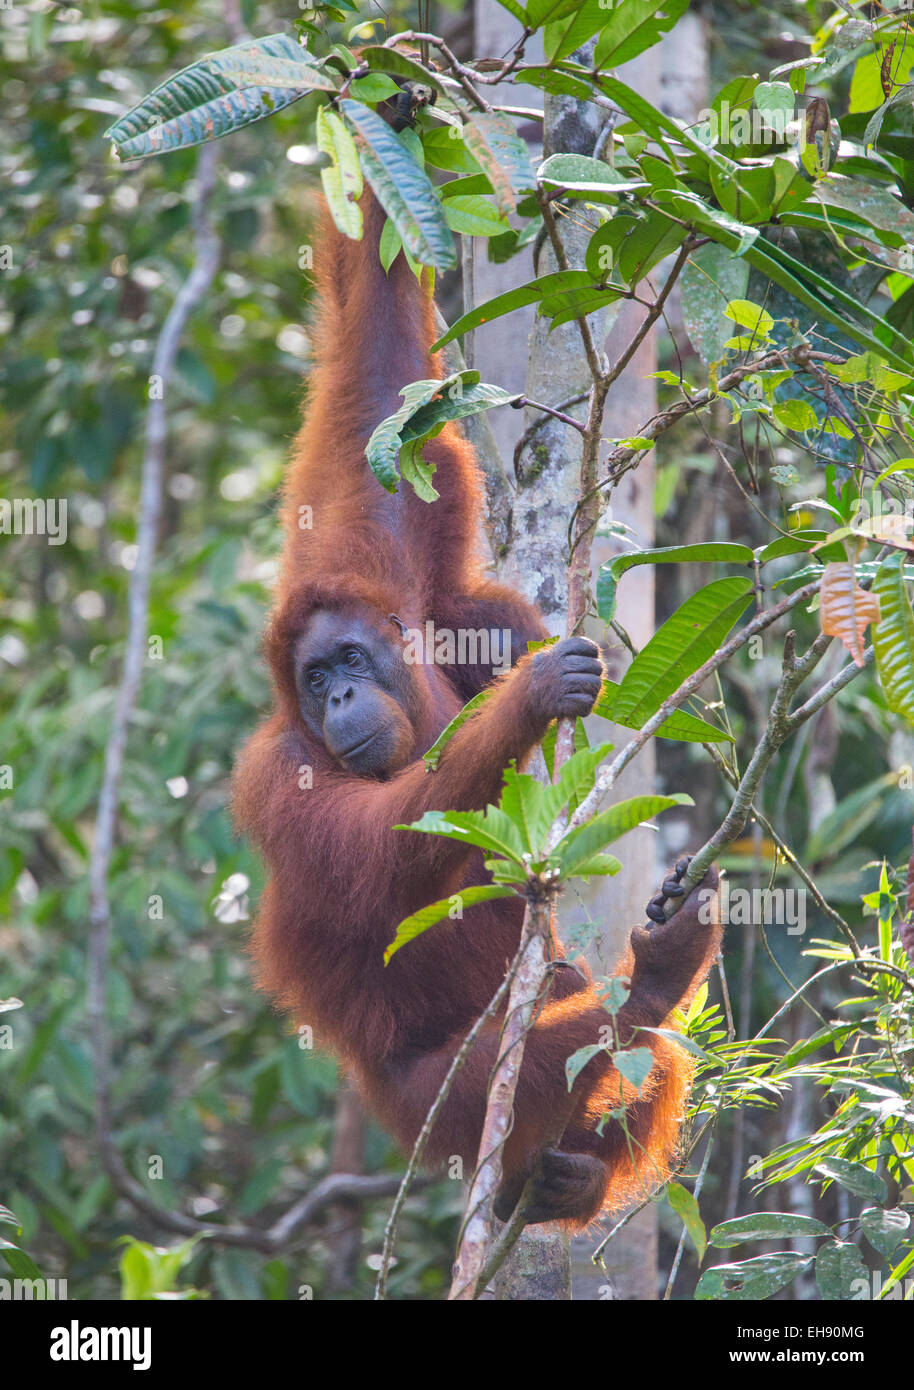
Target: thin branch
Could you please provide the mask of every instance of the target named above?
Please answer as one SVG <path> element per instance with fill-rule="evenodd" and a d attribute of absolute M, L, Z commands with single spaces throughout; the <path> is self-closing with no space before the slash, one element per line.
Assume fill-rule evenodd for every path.
<path fill-rule="evenodd" d="M 480 79 L 477 73 L 460 62 L 445 41 L 436 35 L 422 31 L 407 30 L 390 37 L 382 46 L 386 48 L 394 48 L 403 43 L 417 42 L 435 47 L 446 60 L 448 69 L 452 72 L 467 96 L 478 110 L 488 112 L 491 108 L 472 83 Z"/>
<path fill-rule="evenodd" d="M 804 369 L 812 359 L 842 364 L 847 360 L 845 355 L 825 353 L 811 350 L 804 343 L 786 352 L 780 350 L 769 352 L 751 362 L 740 365 L 719 380 L 716 389 L 706 388 L 660 412 L 639 431 L 639 438 L 654 440 L 684 417 L 708 406 L 723 393 L 727 392 L 755 373 L 784 365 L 785 359 Z M 608 474 L 606 482 L 615 482 L 628 465 L 645 451 L 619 445 L 608 453 L 606 460 Z"/>
<path fill-rule="evenodd" d="M 585 435 L 587 428 L 586 424 L 564 413 L 561 409 L 548 406 L 534 401 L 522 395 L 510 401 L 511 408 L 520 409 L 527 407 L 540 411 L 547 415 L 557 419 Z M 586 399 L 588 395 L 582 395 L 575 399 Z M 532 432 L 528 431 L 527 436 Z"/>
<path fill-rule="evenodd" d="M 621 354 L 605 378 L 607 386 L 611 386 L 617 379 L 633 357 L 653 326 L 663 313 L 664 306 L 669 295 L 680 276 L 691 253 L 695 248 L 695 240 L 689 235 L 682 244 L 675 262 L 659 294 L 642 321 L 625 350 Z"/>
<path fill-rule="evenodd" d="M 537 199 L 547 232 L 559 270 L 566 271 L 570 268 L 563 242 L 560 236 L 549 199 L 542 189 L 537 189 Z M 590 324 L 586 317 L 580 317 L 574 321 L 578 324 L 586 357 L 594 383 L 600 381 L 604 370 L 601 355 L 596 346 Z"/>
<path fill-rule="evenodd" d="M 766 728 L 741 781 L 730 810 L 719 828 L 693 858 L 684 881 L 695 887 L 700 882 L 715 857 L 741 833 L 748 817 L 756 790 L 773 756 L 790 735 L 818 711 L 865 668 L 850 662 L 794 712 L 788 713 L 789 700 L 805 676 L 804 665 L 810 657 L 808 653 L 788 671 L 786 654 L 784 671 Z M 874 658 L 873 648 L 868 648 L 864 654 L 864 664 L 871 664 Z"/>
<path fill-rule="evenodd" d="M 387 1280 L 401 1211 L 422 1160 L 431 1132 L 456 1078 L 485 1024 L 496 1015 L 518 970 L 522 956 L 522 946 L 519 947 L 504 978 L 486 1009 L 475 1022 L 458 1050 L 431 1106 L 416 1141 L 406 1170 L 400 1183 L 396 1199 L 387 1223 L 374 1298 L 381 1301 L 386 1295 Z"/>
<path fill-rule="evenodd" d="M 489 1086 L 486 1111 L 479 1147 L 479 1160 L 466 1205 L 466 1214 L 456 1257 L 449 1299 L 453 1301 L 472 1301 L 481 1292 L 480 1277 L 489 1264 L 494 1199 L 502 1178 L 502 1152 L 513 1123 L 513 1106 L 518 1076 L 522 1062 L 526 1035 L 534 1020 L 543 991 L 547 960 L 546 946 L 551 922 L 551 899 L 527 903 L 516 971 L 511 987 L 508 1010 L 502 1035 L 504 1044 Z"/>
<path fill-rule="evenodd" d="M 519 475 L 520 465 L 520 459 L 524 449 L 528 446 L 534 436 L 547 423 L 547 419 L 538 419 L 521 435 L 515 447 L 513 456 L 515 475 Z M 551 415 L 555 412 L 566 412 L 571 406 L 582 403 L 589 398 L 589 391 L 578 393 L 564 401 L 560 402 L 558 406 L 548 410 L 547 415 Z M 537 408 L 545 410 L 545 407 L 540 406 Z"/>
<path fill-rule="evenodd" d="M 687 697 L 696 692 L 708 677 L 729 659 L 754 636 L 763 631 L 787 613 L 818 591 L 819 580 L 806 584 L 774 607 L 759 614 L 730 639 L 670 695 L 636 735 L 622 750 L 615 760 L 601 769 L 593 789 L 581 803 L 571 819 L 573 829 L 590 819 L 625 768 L 663 723 Z"/>
<path fill-rule="evenodd" d="M 108 879 L 117 826 L 122 777 L 129 726 L 138 696 L 146 651 L 150 586 L 163 500 L 163 477 L 167 435 L 166 391 L 187 321 L 202 301 L 214 278 L 220 257 L 220 242 L 209 221 L 209 204 L 215 186 L 218 148 L 211 144 L 202 148 L 197 162 L 197 191 L 192 213 L 196 253 L 191 272 L 177 294 L 157 340 L 151 371 L 156 385 L 148 405 L 141 482 L 137 561 L 129 580 L 128 625 L 123 665 L 106 752 L 89 868 L 90 930 L 88 966 L 88 1011 L 94 1062 L 95 1106 L 95 1136 L 106 1168 L 117 1183 L 120 1157 L 110 1136 L 111 1050 L 105 996 L 111 936 L 111 920 Z"/>

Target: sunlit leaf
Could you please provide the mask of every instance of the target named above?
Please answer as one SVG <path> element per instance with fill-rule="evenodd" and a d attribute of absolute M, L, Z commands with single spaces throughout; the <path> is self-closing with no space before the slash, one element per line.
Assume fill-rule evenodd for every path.
<path fill-rule="evenodd" d="M 384 954 L 385 966 L 400 948 L 444 919 L 453 917 L 455 909 L 461 911 L 479 903 L 516 895 L 511 888 L 494 884 L 468 886 L 448 898 L 440 900 L 421 909 L 399 923 L 394 940 L 387 947 Z"/>
<path fill-rule="evenodd" d="M 889 708 L 914 725 L 914 615 L 904 576 L 904 553 L 896 552 L 882 562 L 872 587 L 872 593 L 878 604 L 880 617 L 873 628 L 872 637 L 879 677 Z"/>

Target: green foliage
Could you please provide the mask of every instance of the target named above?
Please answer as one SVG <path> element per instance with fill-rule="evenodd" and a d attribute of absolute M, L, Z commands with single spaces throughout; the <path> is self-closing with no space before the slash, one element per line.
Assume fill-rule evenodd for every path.
<path fill-rule="evenodd" d="M 500 388 L 482 383 L 478 371 L 463 369 L 444 378 L 414 382 L 402 390 L 403 404 L 399 411 L 383 420 L 373 431 L 366 449 L 366 456 L 376 478 L 391 492 L 396 490 L 398 477 L 405 477 L 424 501 L 433 502 L 439 495 L 430 482 L 435 468 L 422 460 L 422 445 L 437 436 L 449 421 L 465 418 L 511 401 L 515 397 Z"/>
<path fill-rule="evenodd" d="M 831 962 L 828 970 L 847 971 L 861 994 L 838 1001 L 834 1013 L 853 1012 L 853 1025 L 839 1022 L 819 1030 L 803 1044 L 789 1049 L 725 1042 L 714 1011 L 697 1012 L 689 1020 L 689 1035 L 701 1038 L 705 1055 L 699 1073 L 697 1116 L 740 1104 L 765 1104 L 806 1077 L 830 1097 L 829 1116 L 816 1132 L 779 1145 L 753 1167 L 752 1174 L 764 1189 L 800 1177 L 826 1191 L 834 1182 L 846 1193 L 852 1216 L 832 1225 L 813 1217 L 784 1211 L 762 1211 L 724 1221 L 710 1230 L 710 1245 L 724 1249 L 758 1241 L 812 1237 L 821 1242 L 813 1255 L 778 1252 L 704 1270 L 694 1296 L 700 1299 L 766 1299 L 813 1266 L 822 1298 L 843 1300 L 903 1297 L 905 1275 L 914 1262 L 911 1216 L 914 1211 L 914 982 L 907 957 L 892 928 L 900 905 L 884 866 L 878 892 L 867 896 L 866 905 L 879 915 L 879 947 L 860 951 L 823 942 L 806 953 Z M 873 1252 L 881 1258 L 874 1270 Z"/>
<path fill-rule="evenodd" d="M 121 159 L 128 160 L 192 146 L 229 134 L 296 101 L 312 90 L 334 91 L 335 83 L 313 63 L 306 51 L 285 34 L 245 42 L 194 63 L 154 89 L 146 99 L 114 124 L 105 135 L 114 142 Z"/>
<path fill-rule="evenodd" d="M 156 337 L 191 264 L 194 149 L 123 167 L 111 161 L 105 128 L 164 77 L 227 43 L 221 7 L 211 3 L 162 10 L 148 0 L 112 0 L 99 12 L 6 10 L 0 30 L 0 65 L 8 106 L 0 146 L 5 193 L 2 241 L 12 247 L 13 269 L 3 273 L 5 345 L 0 370 L 0 493 L 67 499 L 67 543 L 54 546 L 41 536 L 0 534 L 0 766 L 14 769 L 11 790 L 0 780 L 0 950 L 3 966 L 0 1054 L 0 1195 L 16 1219 L 0 1226 L 0 1267 L 11 1277 L 67 1278 L 70 1299 L 121 1298 L 118 1237 L 128 1233 L 157 1247 L 173 1240 L 116 1194 L 100 1165 L 93 1135 L 91 1043 L 86 1014 L 87 857 L 125 635 L 146 412 Z M 127 748 L 120 831 L 110 881 L 114 921 L 108 1000 L 115 1067 L 112 1134 L 128 1168 L 154 1202 L 207 1219 L 265 1226 L 327 1173 L 337 1084 L 337 1067 L 289 1039 L 287 1025 L 253 989 L 244 942 L 263 876 L 258 859 L 233 833 L 228 806 L 231 762 L 269 702 L 259 645 L 278 543 L 274 498 L 297 415 L 309 345 L 300 328 L 310 292 L 311 203 L 317 172 L 285 156 L 306 144 L 315 114 L 313 95 L 226 139 L 211 214 L 223 244 L 219 274 L 188 326 L 168 389 L 166 492 L 151 599 L 149 652 Z M 318 1241 L 275 1260 L 203 1240 L 168 1288 L 192 1286 L 214 1298 L 296 1298 L 301 1284 L 326 1293 L 327 1251 Z M 457 1203 L 453 1183 L 428 1187 L 408 1208 L 391 1296 L 436 1297 L 447 1277 Z M 396 1172 L 399 1160 L 391 1142 L 372 1125 L 366 1141 L 366 1172 Z M 380 1246 L 387 1203 L 375 1200 L 362 1208 L 366 1253 Z M 280 28 L 289 7 L 258 5 L 257 31 Z M 374 1275 L 363 1257 L 357 1266 L 351 1296 L 369 1297 Z"/>
<path fill-rule="evenodd" d="M 199 1291 L 192 1289 L 177 1289 L 176 1284 L 177 1278 L 184 1265 L 189 1261 L 200 1238 L 192 1237 L 172 1249 L 156 1247 L 131 1237 L 124 1237 L 123 1241 L 126 1247 L 119 1263 L 122 1299 L 129 1301 L 155 1300 L 163 1298 L 187 1300 L 200 1297 Z"/>
<path fill-rule="evenodd" d="M 539 895 L 574 877 L 617 874 L 622 867 L 616 857 L 602 853 L 606 846 L 649 818 L 676 805 L 691 804 L 691 798 L 682 794 L 670 796 L 649 795 L 632 797 L 576 826 L 572 825 L 552 844 L 551 829 L 564 807 L 577 803 L 593 788 L 597 767 L 610 750 L 610 744 L 578 751 L 565 762 L 555 783 L 545 785 L 533 776 L 508 767 L 499 804 L 480 811 L 427 811 L 419 821 L 395 828 L 431 834 L 483 849 L 490 856 L 484 861 L 497 885 L 517 884 L 517 892 Z M 420 910 L 399 924 L 394 943 L 387 950 L 385 960 L 407 942 L 453 913 L 454 901 L 447 898 Z M 509 894 L 512 890 L 468 887 L 455 895 L 462 906 Z"/>
<path fill-rule="evenodd" d="M 680 563 L 764 566 L 763 583 L 787 593 L 847 553 L 884 603 L 874 636 L 880 685 L 863 681 L 841 709 L 833 812 L 815 818 L 796 763 L 776 771 L 779 822 L 830 900 L 850 904 L 863 889 L 879 945 L 813 947 L 828 989 L 851 976 L 854 989 L 815 998 L 823 1021 L 794 1043 L 733 1039 L 704 990 L 690 1009 L 684 1044 L 696 1060 L 695 1125 L 757 1106 L 767 1117 L 797 1084 L 810 1083 L 824 1105 L 815 1132 L 774 1146 L 754 1175 L 764 1187 L 808 1181 L 822 1215 L 815 1253 L 775 1252 L 704 1271 L 698 1297 L 766 1298 L 813 1269 L 823 1298 L 851 1298 L 861 1279 L 884 1274 L 879 1297 L 903 1297 L 912 1271 L 911 966 L 892 928 L 897 888 L 867 862 L 908 853 L 912 805 L 888 741 L 912 712 L 910 565 L 889 514 L 909 508 L 914 319 L 914 172 L 909 71 L 885 97 L 879 53 L 903 31 L 905 12 L 886 12 L 860 44 L 848 45 L 843 9 L 810 39 L 810 56 L 763 73 L 760 34 L 781 15 L 718 13 L 720 81 L 713 113 L 762 117 L 763 139 L 679 123 L 608 71 L 658 41 L 684 11 L 684 3 L 501 0 L 521 27 L 544 30 L 545 62 L 513 73 L 518 88 L 613 101 L 625 115 L 595 159 L 557 154 L 534 170 L 513 115 L 475 111 L 461 89 L 414 57 L 372 44 L 356 59 L 345 46 L 364 18 L 348 0 L 318 6 L 297 24 L 307 48 L 283 32 L 288 6 L 245 5 L 244 21 L 267 35 L 227 49 L 221 7 L 110 0 L 103 12 L 13 6 L 2 25 L 4 222 L 7 352 L 0 368 L 3 496 L 67 496 L 70 534 L 60 547 L 0 534 L 1 766 L 14 768 L 13 788 L 0 787 L 0 945 L 10 978 L 2 1016 L 13 1042 L 0 1048 L 0 1163 L 6 1184 L 0 1255 L 15 1277 L 68 1276 L 71 1296 L 287 1298 L 326 1279 L 320 1242 L 275 1260 L 205 1241 L 165 1250 L 132 1235 L 117 1278 L 117 1242 L 137 1220 L 99 1169 L 92 1138 L 92 1068 L 85 1000 L 88 847 L 123 645 L 155 337 L 190 266 L 196 144 L 228 135 L 211 217 L 223 243 L 220 274 L 185 334 L 169 389 L 166 503 L 152 592 L 151 643 L 126 755 L 121 829 L 109 883 L 115 922 L 107 999 L 116 1063 L 112 1136 L 132 1174 L 162 1206 L 264 1223 L 327 1172 L 337 1070 L 301 1045 L 251 992 L 242 939 L 262 877 L 255 856 L 234 838 L 226 808 L 231 758 L 268 699 L 257 650 L 276 544 L 272 502 L 310 348 L 298 325 L 310 286 L 310 196 L 319 176 L 340 230 L 357 238 L 359 180 L 371 183 L 389 215 L 381 254 L 444 269 L 456 263 L 452 232 L 486 237 L 494 261 L 530 248 L 541 232 L 545 204 L 589 231 L 584 267 L 543 275 L 456 318 L 442 344 L 528 304 L 554 327 L 634 296 L 653 299 L 664 260 L 686 246 L 682 315 L 714 396 L 725 373 L 768 348 L 782 357 L 719 394 L 735 476 L 760 510 L 731 541 L 680 546 L 679 509 L 710 482 L 706 443 L 690 418 L 661 459 L 671 546 L 622 556 L 603 569 L 597 602 L 610 622 L 623 572 L 648 562 L 696 587 L 617 682 L 606 682 L 597 713 L 637 729 L 728 634 L 757 595 L 747 578 L 714 578 Z M 606 750 L 581 747 L 553 790 L 509 771 L 500 807 L 436 818 L 412 828 L 484 845 L 495 875 L 489 896 L 619 869 L 605 848 L 620 832 L 684 798 L 633 798 L 547 847 L 543 839 L 562 804 L 579 805 Z M 380 478 L 392 489 L 401 476 L 431 503 L 436 489 L 420 448 L 445 422 L 511 399 L 467 371 L 423 387 L 373 441 Z M 407 1297 L 437 1297 L 447 1274 L 457 1197 L 446 1183 L 429 1188 L 408 1215 L 392 1289 Z M 754 662 L 738 661 L 718 694 L 670 716 L 657 732 L 675 745 L 714 744 L 738 773 L 748 752 L 746 694 L 764 683 Z M 372 109 L 393 92 L 387 72 L 424 82 L 439 98 L 398 138 Z M 809 151 L 790 130 L 791 96 L 813 86 L 831 101 L 831 125 Z M 668 1198 L 701 1258 L 713 1195 L 688 1192 L 685 1176 Z M 693 392 L 679 362 L 665 357 L 659 378 L 666 405 Z M 786 995 L 773 969 L 752 979 L 754 1003 L 773 1012 Z M 712 1227 L 714 1237 L 764 1238 L 753 1213 Z M 392 1145 L 370 1129 L 367 1170 L 395 1170 Z M 380 1244 L 383 1204 L 363 1208 L 365 1250 Z M 641 1073 L 636 1047 L 617 1063 L 635 1086 Z M 797 1214 L 783 1211 L 777 1235 L 797 1239 Z M 395 3 L 390 28 L 409 28 L 417 16 Z M 105 125 L 131 165 L 110 164 Z M 844 358 L 797 365 L 794 350 Z M 815 636 L 815 613 L 795 613 L 802 634 Z M 745 873 L 747 850 L 731 847 L 730 869 Z M 367 1293 L 369 1274 L 360 1264 L 351 1293 Z M 585 64 L 572 55 L 590 38 L 596 48 Z M 803 970 L 781 950 L 777 970 Z M 427 907 L 415 932 L 440 919 Z"/>

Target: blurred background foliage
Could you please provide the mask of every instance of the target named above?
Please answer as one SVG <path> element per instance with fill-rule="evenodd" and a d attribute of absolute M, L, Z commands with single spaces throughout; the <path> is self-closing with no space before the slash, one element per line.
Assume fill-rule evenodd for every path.
<path fill-rule="evenodd" d="M 115 1239 L 125 1231 L 163 1240 L 114 1195 L 92 1152 L 91 1070 L 86 1021 L 87 851 L 123 648 L 149 373 L 157 334 L 193 257 L 189 220 L 196 152 L 120 167 L 101 136 L 109 124 L 170 72 L 230 40 L 222 3 L 90 2 L 77 8 L 19 6 L 0 15 L 5 119 L 2 132 L 3 242 L 12 248 L 13 269 L 3 279 L 0 457 L 2 496 L 67 497 L 69 539 L 58 547 L 36 537 L 0 537 L 0 762 L 14 768 L 14 789 L 0 796 L 0 995 L 17 994 L 26 1006 L 2 1017 L 13 1029 L 13 1047 L 0 1053 L 2 1198 L 23 1223 L 22 1241 L 47 1275 L 69 1278 L 70 1297 L 115 1297 L 119 1287 Z M 306 248 L 317 181 L 308 101 L 224 146 L 211 216 L 224 244 L 220 269 L 204 308 L 190 322 L 170 386 L 167 500 L 150 611 L 150 653 L 127 757 L 120 838 L 110 883 L 115 929 L 109 1004 L 114 1035 L 116 1134 L 130 1170 L 143 1179 L 150 1154 L 163 1157 L 163 1177 L 146 1184 L 156 1201 L 174 1208 L 192 1192 L 194 1215 L 267 1223 L 327 1171 L 337 1079 L 335 1064 L 300 1047 L 285 1023 L 252 988 L 244 948 L 248 906 L 262 884 L 258 861 L 233 835 L 225 800 L 233 754 L 269 702 L 258 647 L 278 543 L 274 496 L 296 419 L 309 343 L 301 328 L 309 291 Z M 311 1230 L 306 1251 L 284 1261 L 198 1244 L 190 1267 L 193 1282 L 218 1297 L 296 1297 L 301 1283 L 321 1289 L 327 1251 Z M 400 1250 L 399 1287 L 413 1297 L 439 1291 L 447 1271 L 460 1193 L 444 1183 L 412 1203 Z M 263 33 L 289 28 L 292 4 L 248 4 L 240 18 Z M 370 1129 L 365 1171 L 399 1171 L 399 1160 L 384 1134 Z M 364 1255 L 379 1250 L 388 1201 L 366 1204 Z M 368 1295 L 374 1275 L 363 1256 L 351 1296 Z"/>
<path fill-rule="evenodd" d="M 48 1276 L 67 1277 L 71 1298 L 116 1297 L 120 1236 L 161 1244 L 166 1238 L 113 1192 L 93 1153 L 91 1069 L 86 1020 L 87 850 L 123 649 L 149 376 L 157 332 L 189 268 L 195 150 L 121 168 L 101 136 L 108 125 L 173 70 L 232 40 L 227 13 L 259 35 L 290 29 L 302 11 L 292 3 L 85 1 L 79 6 L 22 3 L 0 12 L 2 236 L 13 262 L 3 275 L 0 452 L 2 495 L 67 497 L 69 538 L 58 547 L 35 537 L 0 536 L 0 763 L 14 768 L 13 790 L 0 792 L 0 996 L 18 995 L 25 1007 L 3 1015 L 14 1044 L 0 1049 L 0 1197 L 23 1223 L 23 1243 Z M 225 802 L 233 754 L 268 704 L 258 647 L 276 551 L 275 498 L 307 366 L 307 246 L 318 183 L 310 98 L 225 144 L 211 214 L 223 244 L 221 267 L 204 307 L 191 318 L 170 388 L 167 499 L 149 617 L 152 643 L 127 756 L 120 835 L 110 885 L 115 925 L 109 1004 L 115 1046 L 115 1134 L 129 1167 L 159 1203 L 206 1218 L 268 1224 L 328 1171 L 338 1084 L 336 1065 L 303 1048 L 251 986 L 243 940 L 262 877 L 257 860 L 233 835 Z M 849 915 L 874 876 L 858 867 L 884 854 L 898 865 L 910 847 L 911 795 L 878 779 L 912 757 L 910 735 L 898 732 L 870 678 L 853 684 L 829 719 L 829 768 L 837 809 L 804 861 Z M 199 1241 L 188 1253 L 187 1281 L 214 1298 L 295 1298 L 304 1284 L 323 1296 L 369 1297 L 389 1200 L 364 1204 L 362 1247 L 347 1289 L 328 1290 L 334 1217 L 280 1261 Z M 411 1198 L 401 1232 L 391 1296 L 436 1298 L 446 1286 L 460 1200 L 458 1185 L 441 1181 Z M 712 15 L 712 86 L 794 55 L 789 34 L 806 31 L 815 6 L 716 5 Z M 712 536 L 700 483 L 719 463 L 705 433 L 687 425 L 659 450 L 659 543 Z M 798 851 L 809 847 L 816 779 L 787 755 L 768 793 Z M 769 960 L 747 969 L 736 941 L 732 968 L 750 982 L 750 1017 L 767 1017 L 784 998 L 784 983 Z M 402 1162 L 383 1133 L 369 1125 L 364 1171 L 399 1173 Z M 799 938 L 780 938 L 783 969 L 802 974 Z M 669 749 L 669 783 L 684 788 L 696 774 Z M 727 1173 L 710 1176 L 708 1202 L 727 1212 Z M 734 706 L 755 715 L 757 695 L 748 669 Z M 765 1151 L 763 1111 L 740 1151 Z M 396 28 L 418 17 L 399 0 L 386 8 Z M 745 515 L 733 516 L 732 538 L 745 539 Z M 145 1178 L 154 1155 L 162 1157 L 162 1178 Z M 743 870 L 760 846 L 744 845 Z M 678 366 L 670 343 L 661 366 Z"/>

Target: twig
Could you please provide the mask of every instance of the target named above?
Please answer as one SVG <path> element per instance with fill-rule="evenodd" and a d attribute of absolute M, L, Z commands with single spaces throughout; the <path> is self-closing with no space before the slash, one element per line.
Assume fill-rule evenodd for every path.
<path fill-rule="evenodd" d="M 521 435 L 514 449 L 514 465 L 515 475 L 519 474 L 521 455 L 534 436 L 546 423 L 546 419 L 538 419 Z M 556 412 L 566 412 L 571 406 L 579 404 L 588 399 L 590 391 L 585 391 L 577 394 L 562 402 L 556 407 L 547 411 L 547 416 Z M 545 407 L 540 406 L 536 408 L 545 410 Z"/>
<path fill-rule="evenodd" d="M 581 433 L 586 435 L 586 424 L 564 413 L 561 409 L 550 407 L 534 401 L 522 395 L 510 401 L 511 408 L 520 409 L 527 407 L 543 412 L 547 415 L 557 419 Z M 587 399 L 587 395 L 582 395 L 575 399 Z"/>

